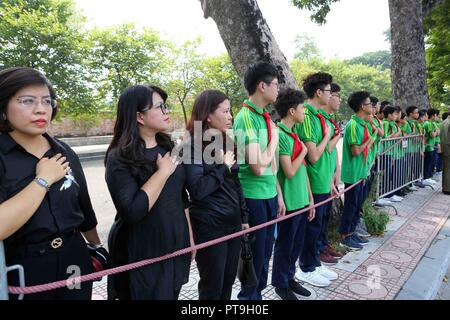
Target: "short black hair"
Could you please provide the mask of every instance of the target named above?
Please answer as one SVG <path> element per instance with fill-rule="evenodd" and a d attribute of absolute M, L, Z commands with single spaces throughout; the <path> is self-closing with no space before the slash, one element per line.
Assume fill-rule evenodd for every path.
<path fill-rule="evenodd" d="M 373 106 L 376 106 L 379 101 L 379 99 L 377 97 L 371 96 L 370 95 L 370 99 Z"/>
<path fill-rule="evenodd" d="M 393 107 L 396 109 L 396 112 L 402 112 L 402 108 L 401 107 L 397 105 L 398 106 Z"/>
<path fill-rule="evenodd" d="M 275 108 L 281 118 L 285 118 L 290 108 L 294 108 L 303 103 L 306 97 L 302 91 L 290 88 L 286 88 L 288 89 L 281 90 L 278 95 L 277 99 L 274 105 Z"/>
<path fill-rule="evenodd" d="M 333 93 L 337 93 L 341 91 L 341 87 L 337 84 L 335 83 L 331 83 L 331 92 Z"/>
<path fill-rule="evenodd" d="M 370 98 L 370 93 L 366 91 L 359 91 L 351 94 L 348 99 L 348 104 L 352 110 L 356 113 L 360 110 L 365 99 Z"/>
<path fill-rule="evenodd" d="M 428 109 L 427 113 L 429 118 L 434 117 L 432 116 L 436 115 L 438 116 L 439 114 L 439 110 L 431 108 L 429 109 Z"/>
<path fill-rule="evenodd" d="M 20 90 L 28 86 L 39 85 L 47 86 L 50 94 L 50 98 L 54 101 L 54 105 L 52 102 L 52 112 L 51 119 L 54 119 L 57 113 L 57 107 L 56 100 L 57 98 L 55 90 L 49 80 L 39 71 L 35 69 L 26 67 L 12 67 L 0 71 L 0 132 L 8 132 L 12 130 L 7 120 L 5 120 L 3 115 L 6 114 L 6 109 L 11 98 Z"/>
<path fill-rule="evenodd" d="M 249 95 L 255 94 L 257 86 L 260 82 L 264 82 L 269 83 L 274 79 L 279 77 L 279 72 L 275 66 L 266 62 L 260 61 L 251 65 L 247 70 L 244 76 L 244 85 Z"/>
<path fill-rule="evenodd" d="M 420 118 L 426 115 L 427 114 L 426 110 L 419 110 L 419 118 Z"/>
<path fill-rule="evenodd" d="M 448 117 L 449 116 L 449 112 L 444 112 L 442 115 L 442 120 L 445 121 Z"/>
<path fill-rule="evenodd" d="M 411 106 L 410 106 L 406 109 L 406 113 L 408 116 L 412 113 L 414 113 L 414 109 L 415 110 L 419 108 L 413 105 Z"/>
<path fill-rule="evenodd" d="M 333 80 L 333 78 L 330 74 L 322 72 L 318 72 L 318 73 L 311 74 L 306 77 L 303 82 L 303 89 L 305 92 L 308 98 L 312 99 L 318 89 L 322 89 L 323 90 L 327 85 L 331 85 Z"/>
<path fill-rule="evenodd" d="M 391 106 L 386 106 L 383 110 L 383 114 L 386 119 L 387 119 L 389 114 L 394 114 L 392 113 L 396 112 L 396 108 Z"/>

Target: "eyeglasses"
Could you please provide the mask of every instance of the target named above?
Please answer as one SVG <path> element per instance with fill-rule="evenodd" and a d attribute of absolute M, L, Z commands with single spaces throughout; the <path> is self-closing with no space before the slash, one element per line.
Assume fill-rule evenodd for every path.
<path fill-rule="evenodd" d="M 325 91 L 330 92 L 331 95 L 332 90 L 330 89 L 318 89 L 324 92 L 327 92 Z"/>
<path fill-rule="evenodd" d="M 372 106 L 372 103 L 370 102 L 368 103 L 363 103 L 363 106 L 368 106 L 368 105 Z"/>
<path fill-rule="evenodd" d="M 170 111 L 170 110 L 167 104 L 163 102 L 158 105 L 150 107 L 151 106 L 144 107 L 142 111 L 143 112 L 147 111 L 151 108 L 153 108 L 160 109 L 162 113 L 163 114 L 165 115 L 169 113 Z"/>
<path fill-rule="evenodd" d="M 46 98 L 40 100 L 34 97 L 20 97 L 22 98 L 17 98 L 17 101 L 23 106 L 29 108 L 33 107 L 37 107 L 40 103 L 42 106 L 47 107 L 56 108 L 56 99 Z"/>
<path fill-rule="evenodd" d="M 266 84 L 271 85 L 272 84 L 276 86 L 278 90 L 280 85 L 278 82 L 266 82 Z"/>

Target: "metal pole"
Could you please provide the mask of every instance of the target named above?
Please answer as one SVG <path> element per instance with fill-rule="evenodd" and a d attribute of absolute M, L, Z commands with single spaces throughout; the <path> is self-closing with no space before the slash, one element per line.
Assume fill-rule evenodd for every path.
<path fill-rule="evenodd" d="M 7 271 L 5 257 L 5 253 L 4 248 L 3 241 L 0 241 L 0 300 L 8 300 L 8 292 L 7 275 Z"/>

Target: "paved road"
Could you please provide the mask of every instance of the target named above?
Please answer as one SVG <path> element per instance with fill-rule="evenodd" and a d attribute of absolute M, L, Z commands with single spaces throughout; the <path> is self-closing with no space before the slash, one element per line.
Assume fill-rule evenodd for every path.
<path fill-rule="evenodd" d="M 106 244 L 109 230 L 114 220 L 114 217 L 116 212 L 109 193 L 104 177 L 105 169 L 102 160 L 98 160 L 83 162 L 82 166 L 86 176 L 89 191 L 93 206 L 97 216 L 98 224 L 97 228 L 102 242 Z"/>
<path fill-rule="evenodd" d="M 109 230 L 114 220 L 114 217 L 116 212 L 108 191 L 104 177 L 104 170 L 103 160 L 97 160 L 93 161 L 86 161 L 82 162 L 83 169 L 85 173 L 91 198 L 95 212 L 96 212 L 98 221 L 98 229 L 102 242 L 106 244 Z M 338 151 L 342 150 L 342 138 L 338 144 Z M 340 160 L 342 159 L 341 152 L 339 152 Z"/>
<path fill-rule="evenodd" d="M 436 297 L 436 300 L 450 300 L 450 266 L 446 273 L 445 277 L 443 280 L 442 285 Z"/>

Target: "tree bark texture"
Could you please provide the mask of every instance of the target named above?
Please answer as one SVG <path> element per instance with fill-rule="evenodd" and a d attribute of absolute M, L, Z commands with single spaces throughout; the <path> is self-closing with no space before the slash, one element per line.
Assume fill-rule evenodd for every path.
<path fill-rule="evenodd" d="M 389 8 L 391 24 L 391 35 L 392 65 L 391 71 L 393 91 L 394 105 L 399 105 L 404 109 L 411 105 L 415 105 L 421 109 L 428 109 L 430 106 L 427 84 L 423 22 L 422 0 L 389 0 Z"/>
<path fill-rule="evenodd" d="M 299 88 L 291 71 L 287 60 L 281 51 L 269 27 L 260 10 L 256 0 L 200 0 L 204 14 L 205 19 L 210 17 L 215 21 L 226 48 L 231 58 L 233 64 L 239 76 L 243 79 L 245 72 L 250 65 L 258 61 L 265 61 L 271 63 L 276 66 L 279 72 L 279 82 L 282 87 L 286 87 Z"/>

